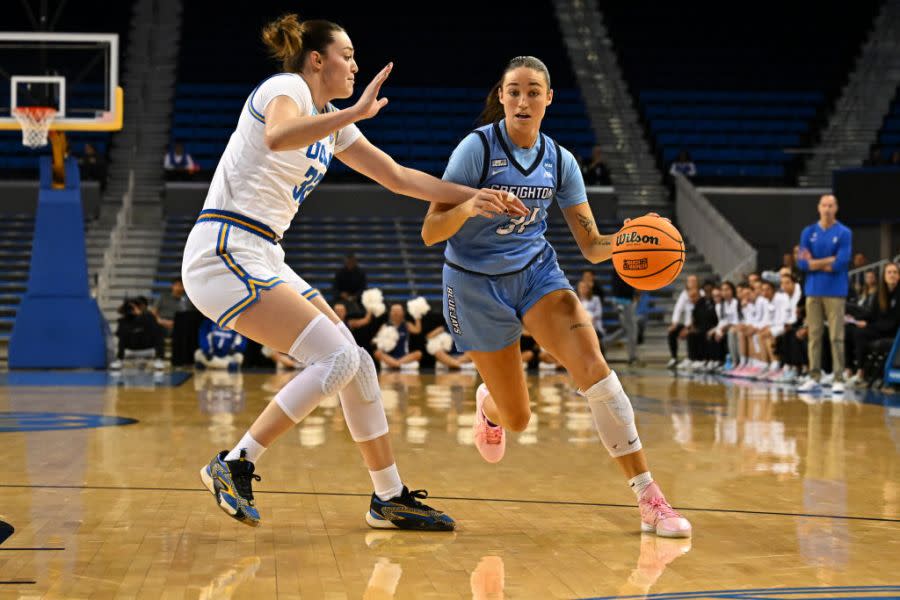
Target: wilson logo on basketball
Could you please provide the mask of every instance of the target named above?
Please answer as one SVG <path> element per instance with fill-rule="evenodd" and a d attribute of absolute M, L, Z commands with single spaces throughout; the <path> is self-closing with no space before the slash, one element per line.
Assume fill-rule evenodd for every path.
<path fill-rule="evenodd" d="M 660 242 L 658 237 L 646 235 L 643 236 L 636 232 L 629 233 L 620 233 L 616 239 L 616 244 L 620 245 L 628 243 L 637 243 L 650 244 L 658 246 Z"/>
<path fill-rule="evenodd" d="M 646 270 L 648 267 L 648 261 L 645 257 L 641 259 L 631 260 L 625 260 L 623 263 L 623 270 L 627 271 Z"/>

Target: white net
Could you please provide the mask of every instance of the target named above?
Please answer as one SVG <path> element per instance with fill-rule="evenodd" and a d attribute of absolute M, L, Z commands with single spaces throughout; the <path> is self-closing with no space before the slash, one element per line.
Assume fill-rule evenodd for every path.
<path fill-rule="evenodd" d="M 38 148 L 48 145 L 48 134 L 50 126 L 57 112 L 55 109 L 47 107 L 18 107 L 12 112 L 22 128 L 23 145 L 30 148 Z"/>

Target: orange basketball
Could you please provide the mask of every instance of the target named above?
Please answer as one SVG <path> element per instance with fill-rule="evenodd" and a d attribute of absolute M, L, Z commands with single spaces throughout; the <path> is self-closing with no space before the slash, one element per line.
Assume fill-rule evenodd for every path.
<path fill-rule="evenodd" d="M 622 279 L 635 288 L 642 290 L 656 290 L 673 282 L 682 270 L 685 254 L 683 238 L 680 233 L 669 221 L 661 217 L 643 216 L 629 221 L 614 237 L 612 259 L 614 267 Z"/>

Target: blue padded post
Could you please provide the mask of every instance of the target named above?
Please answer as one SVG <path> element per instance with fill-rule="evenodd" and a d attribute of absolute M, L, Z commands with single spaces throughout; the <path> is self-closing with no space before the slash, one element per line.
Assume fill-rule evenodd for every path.
<path fill-rule="evenodd" d="M 105 368 L 107 359 L 103 317 L 95 300 L 90 297 L 89 290 L 79 171 L 76 160 L 66 159 L 66 188 L 53 190 L 51 157 L 40 157 L 40 187 L 28 286 L 17 313 L 9 345 L 9 368 Z"/>

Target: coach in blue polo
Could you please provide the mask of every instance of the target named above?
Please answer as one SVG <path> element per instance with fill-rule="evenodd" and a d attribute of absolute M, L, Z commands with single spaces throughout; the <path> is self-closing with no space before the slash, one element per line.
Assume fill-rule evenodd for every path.
<path fill-rule="evenodd" d="M 844 393 L 843 375 L 845 363 L 844 358 L 844 325 L 845 303 L 848 293 L 848 270 L 851 256 L 852 232 L 836 219 L 838 204 L 835 195 L 823 195 L 818 203 L 819 221 L 803 229 L 800 242 L 799 268 L 806 273 L 804 284 L 810 367 L 810 378 L 797 389 L 801 392 L 814 392 L 818 389 L 821 375 L 823 333 L 824 324 L 827 320 L 833 361 L 833 375 L 832 394 Z"/>

